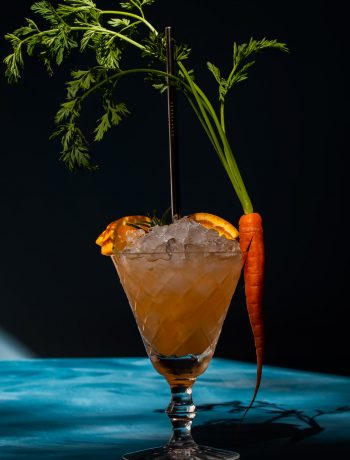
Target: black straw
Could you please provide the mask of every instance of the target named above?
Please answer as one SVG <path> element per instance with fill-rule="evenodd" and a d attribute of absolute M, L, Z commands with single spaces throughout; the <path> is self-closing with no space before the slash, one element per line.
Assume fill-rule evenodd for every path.
<path fill-rule="evenodd" d="M 176 108 L 176 89 L 170 78 L 168 78 L 167 100 L 168 102 L 168 124 L 169 146 L 170 185 L 171 211 L 172 220 L 173 222 L 180 217 L 179 167 L 178 151 L 176 127 L 176 116 L 175 112 Z M 169 75 L 175 75 L 175 65 L 173 41 L 172 27 L 167 26 L 165 30 L 167 50 L 167 55 L 166 70 Z"/>

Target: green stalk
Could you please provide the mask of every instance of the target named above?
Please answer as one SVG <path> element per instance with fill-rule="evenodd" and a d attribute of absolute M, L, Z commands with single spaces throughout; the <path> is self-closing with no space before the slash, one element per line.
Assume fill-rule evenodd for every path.
<path fill-rule="evenodd" d="M 187 95 L 186 96 L 188 101 L 194 111 L 202 126 L 206 133 L 214 148 L 216 148 L 214 140 L 212 137 L 210 132 L 201 114 L 198 109 L 195 105 L 191 98 Z"/>
<path fill-rule="evenodd" d="M 201 114 L 198 110 L 194 103 L 188 95 L 187 97 L 188 101 L 198 118 L 202 126 L 215 150 L 217 152 L 217 148 L 214 140 L 209 129 L 205 122 Z M 230 171 L 226 162 L 221 161 L 222 164 L 227 174 L 230 175 Z"/>
<path fill-rule="evenodd" d="M 126 26 L 122 29 L 121 29 L 120 33 L 123 32 L 128 29 L 135 26 L 136 25 L 140 24 L 142 22 L 140 21 L 136 21 L 132 23 L 131 23 L 127 26 Z"/>
<path fill-rule="evenodd" d="M 232 183 L 243 208 L 244 213 L 248 214 L 253 212 L 253 207 L 245 186 L 236 161 L 226 135 L 224 131 L 213 107 L 209 100 L 205 94 L 198 86 L 199 85 L 194 84 L 196 89 L 198 93 L 202 98 L 205 102 L 206 106 L 210 109 L 210 113 L 212 117 L 219 135 L 224 147 L 225 157 L 230 169 L 232 174 L 230 177 Z"/>
<path fill-rule="evenodd" d="M 148 22 L 144 17 L 131 13 L 123 11 L 103 10 L 98 10 L 101 16 L 102 15 L 107 15 L 105 14 L 112 15 L 118 15 L 122 16 L 131 17 L 140 21 L 146 25 L 151 31 L 157 35 L 158 35 L 158 33 L 151 23 Z"/>
<path fill-rule="evenodd" d="M 228 84 L 230 84 L 233 77 L 237 69 L 238 65 L 236 64 L 235 63 L 231 71 L 227 80 Z"/>
<path fill-rule="evenodd" d="M 113 80 L 128 75 L 142 73 L 150 74 L 154 74 L 165 78 L 169 78 L 179 82 L 179 78 L 173 75 L 170 75 L 165 72 L 156 69 L 144 68 L 137 68 L 135 69 L 129 69 L 124 71 L 120 71 L 108 77 L 91 87 L 80 96 L 80 100 L 84 100 L 90 94 L 100 87 Z M 187 91 L 190 88 L 186 86 Z"/>
<path fill-rule="evenodd" d="M 38 37 L 49 33 L 50 32 L 56 32 L 60 29 L 56 28 L 51 28 L 53 29 L 44 30 L 46 31 L 41 31 L 37 33 L 30 35 L 25 38 L 21 39 L 20 46 L 21 46 L 28 41 L 29 41 L 34 37 Z M 5 39 L 7 36 L 8 35 L 5 35 Z"/>
<path fill-rule="evenodd" d="M 223 151 L 220 145 L 220 143 L 217 137 L 213 127 L 209 119 L 206 111 L 204 107 L 203 102 L 196 90 L 196 88 L 193 81 L 189 75 L 186 69 L 181 62 L 177 62 L 184 75 L 191 89 L 191 92 L 195 98 L 199 108 L 201 114 L 210 134 L 211 138 L 212 138 L 217 152 L 221 161 L 224 166 L 226 165 L 226 159 Z"/>
<path fill-rule="evenodd" d="M 223 132 L 226 133 L 225 122 L 224 104 L 222 101 L 220 104 L 220 121 Z"/>
<path fill-rule="evenodd" d="M 75 31 L 82 30 L 80 31 L 94 29 L 98 31 L 106 32 L 119 38 L 129 43 L 138 48 L 143 50 L 144 46 L 137 42 L 124 35 L 106 28 L 100 27 L 70 27 L 70 30 Z"/>
<path fill-rule="evenodd" d="M 223 132 L 223 136 L 225 139 L 225 152 L 227 155 L 228 162 L 231 170 L 235 172 L 238 182 L 240 190 L 240 194 L 238 196 L 242 206 L 244 214 L 248 214 L 253 213 L 254 209 L 241 175 L 230 145 L 229 144 L 225 134 Z"/>
<path fill-rule="evenodd" d="M 193 82 L 185 68 L 181 62 L 177 63 L 185 76 L 191 88 L 191 92 L 195 97 L 197 103 L 200 109 L 207 126 L 215 142 L 216 150 L 225 169 L 229 176 L 230 180 L 241 203 L 244 213 L 247 214 L 253 212 L 253 207 L 241 176 L 231 148 L 224 131 L 213 107 L 209 100 L 203 91 Z M 203 114 L 202 108 L 205 108 L 209 113 L 214 122 L 216 129 L 224 148 L 224 159 L 222 153 L 222 149 L 218 141 L 213 127 L 208 118 L 206 113 Z"/>

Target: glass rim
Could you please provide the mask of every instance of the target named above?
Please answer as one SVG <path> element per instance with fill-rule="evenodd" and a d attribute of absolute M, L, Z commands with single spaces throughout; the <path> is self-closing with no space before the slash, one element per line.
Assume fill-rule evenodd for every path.
<path fill-rule="evenodd" d="M 110 257 L 121 256 L 125 255 L 126 256 L 139 256 L 162 255 L 168 255 L 170 256 L 174 254 L 184 254 L 182 255 L 191 254 L 205 255 L 211 254 L 216 255 L 214 254 L 223 255 L 237 255 L 241 256 L 242 255 L 241 251 L 234 250 L 216 251 L 205 250 L 195 251 L 171 251 L 167 252 L 162 251 L 162 252 L 157 251 L 149 252 L 125 252 L 122 250 L 110 255 Z"/>

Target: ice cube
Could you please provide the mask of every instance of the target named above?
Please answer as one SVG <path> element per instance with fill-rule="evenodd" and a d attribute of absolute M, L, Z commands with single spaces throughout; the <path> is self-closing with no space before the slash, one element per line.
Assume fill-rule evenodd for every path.
<path fill-rule="evenodd" d="M 162 226 L 157 225 L 153 227 L 152 226 L 148 235 L 154 237 L 159 238 L 157 239 L 165 241 L 167 240 L 166 235 L 168 231 L 168 227 L 170 226 L 166 225 Z"/>
<path fill-rule="evenodd" d="M 145 235 L 145 231 L 141 229 L 136 229 L 138 230 L 128 230 L 126 233 L 126 241 L 128 246 L 131 245 L 133 245 L 136 241 L 137 240 Z"/>
<path fill-rule="evenodd" d="M 200 224 L 196 222 L 192 221 L 190 227 L 189 225 L 187 236 L 185 240 L 186 245 L 187 244 L 195 244 L 200 246 L 203 245 L 207 245 L 210 240 L 210 237 L 214 234 L 218 235 L 216 231 L 210 230 L 207 229 Z"/>
<path fill-rule="evenodd" d="M 166 235 L 168 239 L 173 238 L 175 238 L 178 243 L 184 243 L 192 226 L 193 222 L 186 218 L 184 218 L 176 221 L 172 224 L 168 226 L 166 233 Z"/>
<path fill-rule="evenodd" d="M 207 246 L 203 244 L 204 245 L 201 245 L 189 243 L 185 244 L 185 255 L 186 259 L 191 259 L 195 261 L 198 260 L 198 256 L 207 258 L 208 257 L 210 253 Z"/>
<path fill-rule="evenodd" d="M 159 226 L 152 227 L 150 231 L 142 236 L 138 233 L 134 238 L 130 236 L 125 252 L 140 253 L 158 253 L 153 255 L 157 258 L 160 253 L 166 257 L 173 254 L 186 253 L 194 253 L 202 252 L 205 254 L 211 252 L 218 252 L 222 253 L 227 252 L 240 254 L 240 250 L 238 242 L 234 240 L 228 240 L 213 229 L 207 229 L 197 222 L 186 218 L 182 218 L 169 225 Z"/>
<path fill-rule="evenodd" d="M 168 253 L 167 248 L 167 243 L 162 243 L 155 247 L 154 251 L 147 251 L 145 255 L 146 259 L 149 261 L 153 262 L 160 259 L 164 260 L 168 260 L 171 258 L 171 254 Z"/>
<path fill-rule="evenodd" d="M 184 250 L 183 245 L 183 244 L 174 238 L 171 238 L 167 241 L 166 246 L 166 251 L 168 254 L 172 254 L 177 252 L 181 252 Z"/>
<path fill-rule="evenodd" d="M 166 252 L 165 246 L 163 243 L 165 242 L 162 236 L 165 230 L 158 230 L 162 227 L 155 227 L 150 232 L 145 234 L 144 237 L 140 238 L 128 247 L 129 251 L 134 252 L 146 253 L 157 252 Z"/>

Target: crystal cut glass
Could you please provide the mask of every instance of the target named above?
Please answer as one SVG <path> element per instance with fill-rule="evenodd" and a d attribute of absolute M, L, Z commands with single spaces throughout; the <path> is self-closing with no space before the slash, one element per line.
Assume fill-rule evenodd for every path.
<path fill-rule="evenodd" d="M 192 401 L 192 387 L 196 380 L 207 368 L 213 355 L 230 303 L 240 276 L 242 266 L 241 253 L 236 251 L 220 252 L 207 252 L 203 251 L 167 253 L 121 253 L 111 256 L 130 304 L 148 355 L 154 367 L 169 382 L 171 393 L 171 401 L 166 411 L 173 427 L 173 433 L 168 443 L 163 447 L 127 454 L 122 458 L 131 459 L 240 459 L 238 453 L 197 445 L 191 436 L 191 426 L 196 413 L 195 407 Z"/>

